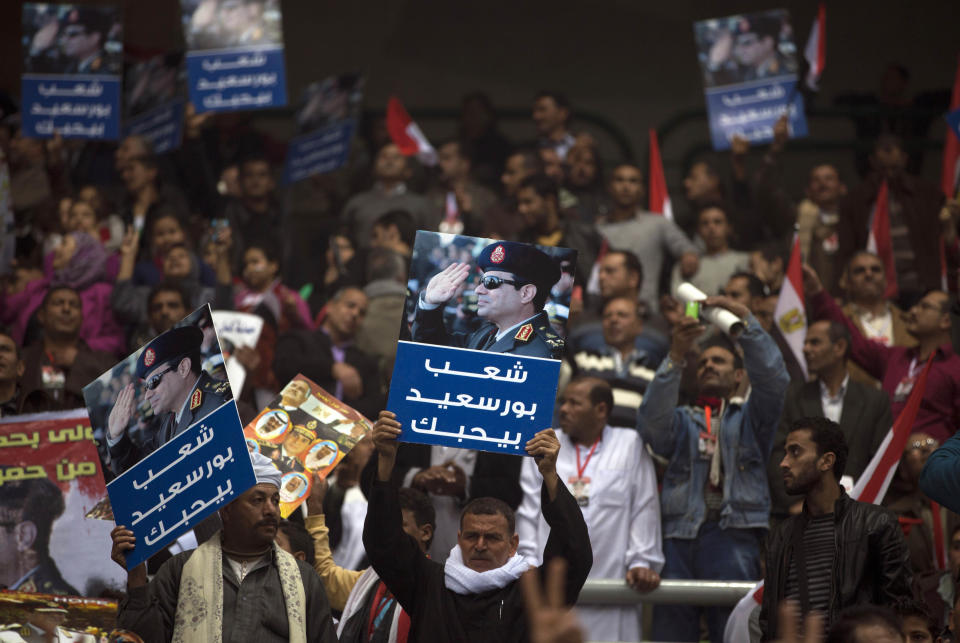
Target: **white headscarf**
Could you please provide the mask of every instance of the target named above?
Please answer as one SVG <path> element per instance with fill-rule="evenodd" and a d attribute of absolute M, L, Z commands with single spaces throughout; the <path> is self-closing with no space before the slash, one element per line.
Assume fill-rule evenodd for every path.
<path fill-rule="evenodd" d="M 256 452 L 251 452 L 250 454 L 257 484 L 266 483 L 274 485 L 279 489 L 281 485 L 281 473 L 272 460 L 261 454 Z"/>

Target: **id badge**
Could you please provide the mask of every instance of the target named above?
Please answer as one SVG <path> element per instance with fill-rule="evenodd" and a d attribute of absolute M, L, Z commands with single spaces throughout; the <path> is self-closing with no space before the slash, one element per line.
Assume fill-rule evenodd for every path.
<path fill-rule="evenodd" d="M 898 384 L 893 395 L 893 402 L 904 402 L 907 398 L 912 390 L 916 380 L 916 376 L 911 377 L 907 376 L 902 379 Z"/>
<path fill-rule="evenodd" d="M 65 386 L 65 372 L 55 366 L 49 365 L 42 365 L 41 372 L 42 383 L 45 389 L 52 390 L 62 390 Z"/>
<path fill-rule="evenodd" d="M 717 443 L 716 434 L 710 434 L 701 431 L 699 434 L 698 445 L 698 452 L 701 459 L 711 460 L 715 452 Z"/>
<path fill-rule="evenodd" d="M 571 493 L 580 507 L 587 507 L 589 504 L 591 478 L 587 477 L 580 478 L 576 476 L 570 476 L 568 480 L 568 485 Z"/>

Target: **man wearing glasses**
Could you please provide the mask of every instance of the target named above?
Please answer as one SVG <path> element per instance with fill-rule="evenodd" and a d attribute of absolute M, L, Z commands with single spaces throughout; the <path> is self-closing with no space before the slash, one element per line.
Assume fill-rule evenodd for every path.
<path fill-rule="evenodd" d="M 68 62 L 64 73 L 91 74 L 119 74 L 117 60 L 106 53 L 104 48 L 111 26 L 109 14 L 102 10 L 78 7 L 71 10 L 64 20 L 60 37 L 60 46 Z"/>
<path fill-rule="evenodd" d="M 478 315 L 486 322 L 470 334 L 449 332 L 443 323 L 443 309 L 447 301 L 457 296 L 471 271 L 471 265 L 463 263 L 452 264 L 431 279 L 420 295 L 412 331 L 413 341 L 488 351 L 557 359 L 562 357 L 564 342 L 551 328 L 548 316 L 543 309 L 552 287 L 560 278 L 559 265 L 545 253 L 530 245 L 514 242 L 500 241 L 487 246 L 479 255 L 477 264 L 484 274 L 475 289 Z"/>
<path fill-rule="evenodd" d="M 63 495 L 59 488 L 47 478 L 11 481 L 0 486 L 0 589 L 4 589 L 53 594 L 79 595 L 78 590 L 64 580 L 56 564 L 49 553 L 49 544 L 54 522 L 63 514 L 65 507 Z"/>
<path fill-rule="evenodd" d="M 172 329 L 156 338 L 146 346 L 137 359 L 136 375 L 143 382 L 144 398 L 153 410 L 154 420 L 143 431 L 138 445 L 130 438 L 128 429 L 138 406 L 134 383 L 129 384 L 121 390 L 108 419 L 108 442 L 114 471 L 118 475 L 226 402 L 233 398 L 228 382 L 215 379 L 201 368 L 201 355 L 202 331 L 193 325 Z"/>

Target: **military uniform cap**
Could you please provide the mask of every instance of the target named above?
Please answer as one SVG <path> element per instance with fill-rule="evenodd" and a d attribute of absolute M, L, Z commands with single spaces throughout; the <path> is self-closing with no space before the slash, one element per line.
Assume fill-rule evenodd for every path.
<path fill-rule="evenodd" d="M 74 6 L 64 15 L 61 23 L 64 27 L 72 25 L 82 25 L 87 32 L 99 32 L 103 35 L 101 43 L 106 40 L 110 27 L 109 20 L 103 7 L 101 8 L 86 6 Z"/>
<path fill-rule="evenodd" d="M 179 359 L 200 351 L 203 338 L 202 330 L 194 326 L 184 326 L 172 329 L 155 338 L 143 350 L 137 360 L 136 374 L 139 379 L 146 379 L 146 374 L 161 364 L 175 359 Z"/>
<path fill-rule="evenodd" d="M 489 245 L 482 250 L 477 261 L 479 267 L 484 271 L 502 271 L 514 274 L 519 280 L 536 285 L 539 290 L 549 289 L 560 279 L 560 269 L 558 265 L 550 256 L 533 246 L 528 244 L 506 241 L 500 241 Z"/>
<path fill-rule="evenodd" d="M 294 425 L 292 429 L 293 433 L 297 434 L 308 439 L 313 440 L 317 438 L 317 433 L 306 426 L 300 425 Z"/>

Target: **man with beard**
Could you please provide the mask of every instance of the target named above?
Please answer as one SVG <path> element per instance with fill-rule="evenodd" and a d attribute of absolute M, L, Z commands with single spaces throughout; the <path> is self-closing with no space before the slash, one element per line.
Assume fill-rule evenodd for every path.
<path fill-rule="evenodd" d="M 838 424 L 821 416 L 796 420 L 787 436 L 784 459 L 779 463 L 787 493 L 805 496 L 802 512 L 785 520 L 772 535 L 769 542 L 760 622 L 765 641 L 778 633 L 777 606 L 787 598 L 799 602 L 803 616 L 814 610 L 822 612 L 828 627 L 845 607 L 863 604 L 893 606 L 898 600 L 911 598 L 911 570 L 909 553 L 895 515 L 884 507 L 852 500 L 838 483 L 846 467 L 847 446 Z"/>

